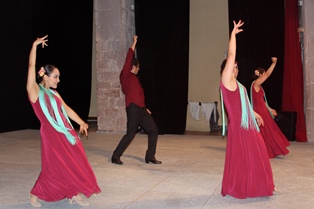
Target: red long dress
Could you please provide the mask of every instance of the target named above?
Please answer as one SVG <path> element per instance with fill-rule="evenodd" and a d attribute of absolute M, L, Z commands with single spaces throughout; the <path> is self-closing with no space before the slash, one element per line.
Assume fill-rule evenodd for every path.
<path fill-rule="evenodd" d="M 65 198 L 71 198 L 79 193 L 83 193 L 86 197 L 90 197 L 92 194 L 101 192 L 96 180 L 96 178 L 87 158 L 82 144 L 75 130 L 73 130 L 60 109 L 62 103 L 61 99 L 56 96 L 54 96 L 57 102 L 58 109 L 64 123 L 67 128 L 71 128 L 71 133 L 75 136 L 77 141 L 75 145 L 70 144 L 64 134 L 56 131 L 47 119 L 42 110 L 38 98 L 35 103 L 31 103 L 35 113 L 41 123 L 40 131 L 41 141 L 41 172 L 34 186 L 31 191 L 31 193 L 40 199 L 48 202 L 61 200 Z"/>
<path fill-rule="evenodd" d="M 264 98 L 265 93 L 264 92 L 262 86 L 258 92 L 256 92 L 252 84 L 251 90 L 253 103 L 253 107 L 254 111 L 258 113 L 263 119 L 264 123 L 264 127 L 260 127 L 260 131 L 265 143 L 269 158 L 273 158 L 279 155 L 285 155 L 289 153 L 289 151 L 286 147 L 290 145 L 290 143 L 286 137 L 283 134 L 268 111 Z"/>
<path fill-rule="evenodd" d="M 235 91 L 231 91 L 225 88 L 220 81 L 220 87 L 222 91 L 225 107 L 228 114 L 228 131 L 225 161 L 221 192 L 223 196 L 230 195 L 236 198 L 244 199 L 245 198 L 251 197 L 272 196 L 274 189 L 274 185 L 272 171 L 264 142 L 260 133 L 254 128 L 245 129 L 241 127 L 241 104 L 239 86 Z M 246 105 L 250 105 L 248 99 L 246 92 L 245 91 L 246 99 Z M 250 116 L 248 120 L 252 120 Z"/>

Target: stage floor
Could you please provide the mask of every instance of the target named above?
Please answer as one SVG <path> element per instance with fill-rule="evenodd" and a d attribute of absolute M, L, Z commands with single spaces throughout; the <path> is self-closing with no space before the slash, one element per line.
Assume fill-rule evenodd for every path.
<path fill-rule="evenodd" d="M 187 208 L 202 209 L 212 208 L 223 209 L 252 209 L 256 208 L 263 209 L 307 209 L 314 208 L 314 163 L 313 159 L 314 153 L 314 143 L 306 143 L 292 142 L 289 148 L 290 153 L 282 159 L 276 158 L 271 160 L 276 187 L 282 193 L 269 197 L 238 199 L 228 196 L 224 197 L 220 194 L 225 152 L 226 139 L 220 136 L 210 135 L 159 135 L 156 158 L 162 161 L 162 165 L 145 164 L 144 157 L 147 145 L 147 136 L 143 134 L 137 134 L 121 159 L 125 164 L 121 166 L 109 162 L 113 151 L 123 134 L 116 134 L 97 132 L 89 132 L 89 139 L 83 141 L 87 156 L 96 176 L 102 192 L 88 200 L 90 205 L 83 208 L 101 209 L 179 209 Z M 32 208 L 28 200 L 28 195 L 40 172 L 40 139 L 38 130 L 22 130 L 0 134 L 0 208 L 11 209 Z M 65 199 L 58 202 L 42 202 L 42 208 L 64 209 L 73 208 L 82 208 L 79 204 L 72 205 Z"/>

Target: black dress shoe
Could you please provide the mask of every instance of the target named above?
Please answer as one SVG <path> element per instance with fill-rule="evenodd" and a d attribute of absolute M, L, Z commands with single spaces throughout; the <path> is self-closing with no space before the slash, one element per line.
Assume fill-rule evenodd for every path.
<path fill-rule="evenodd" d="M 145 159 L 146 163 L 148 164 L 150 162 L 154 164 L 162 164 L 162 162 L 157 160 L 157 159 L 154 158 L 149 160 L 147 159 Z"/>
<path fill-rule="evenodd" d="M 123 165 L 124 164 L 120 159 L 120 158 L 117 159 L 111 158 L 111 162 L 114 164 Z"/>

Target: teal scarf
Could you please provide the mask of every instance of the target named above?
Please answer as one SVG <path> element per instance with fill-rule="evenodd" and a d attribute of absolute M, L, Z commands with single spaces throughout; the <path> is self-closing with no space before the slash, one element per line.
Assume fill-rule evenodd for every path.
<path fill-rule="evenodd" d="M 250 128 L 255 128 L 258 132 L 259 130 L 259 128 L 257 124 L 256 120 L 254 116 L 252 107 L 249 102 L 244 86 L 237 81 L 238 86 L 240 94 L 241 106 L 241 127 L 248 130 Z M 220 89 L 221 102 L 222 114 L 222 135 L 225 136 L 225 114 L 223 98 L 222 90 Z M 249 115 L 251 118 L 251 120 L 249 120 Z"/>
<path fill-rule="evenodd" d="M 46 117 L 55 130 L 65 135 L 70 144 L 75 145 L 76 143 L 76 137 L 72 135 L 69 131 L 70 129 L 65 126 L 58 110 L 57 103 L 55 98 L 54 95 L 58 96 L 56 92 L 50 89 L 48 89 L 44 88 L 41 84 L 39 84 L 40 88 L 39 93 L 39 102 L 43 112 Z M 45 96 L 45 94 L 49 97 L 50 103 L 53 110 L 53 114 L 55 117 L 54 119 L 49 112 L 46 101 Z M 72 125 L 64 108 L 62 104 L 61 107 L 62 112 L 70 125 L 71 125 L 72 129 L 73 129 Z"/>
<path fill-rule="evenodd" d="M 265 92 L 261 86 L 261 89 L 264 93 L 264 100 L 266 104 L 266 109 L 267 107 L 268 111 L 273 119 L 275 118 L 271 111 L 267 101 Z M 253 86 L 254 80 L 251 85 L 250 94 L 251 104 L 253 109 L 254 109 L 253 100 L 252 92 L 254 87 Z"/>

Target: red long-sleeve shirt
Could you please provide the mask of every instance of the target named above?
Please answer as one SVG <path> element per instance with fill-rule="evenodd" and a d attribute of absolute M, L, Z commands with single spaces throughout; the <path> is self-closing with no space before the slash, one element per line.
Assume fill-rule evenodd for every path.
<path fill-rule="evenodd" d="M 122 88 L 122 90 L 125 95 L 125 99 L 126 107 L 132 103 L 133 103 L 140 107 L 145 107 L 145 100 L 144 91 L 140 82 L 137 76 L 131 72 L 133 66 L 132 61 L 132 60 L 134 56 L 134 52 L 132 48 L 129 48 L 124 66 L 120 74 L 120 81 Z"/>

